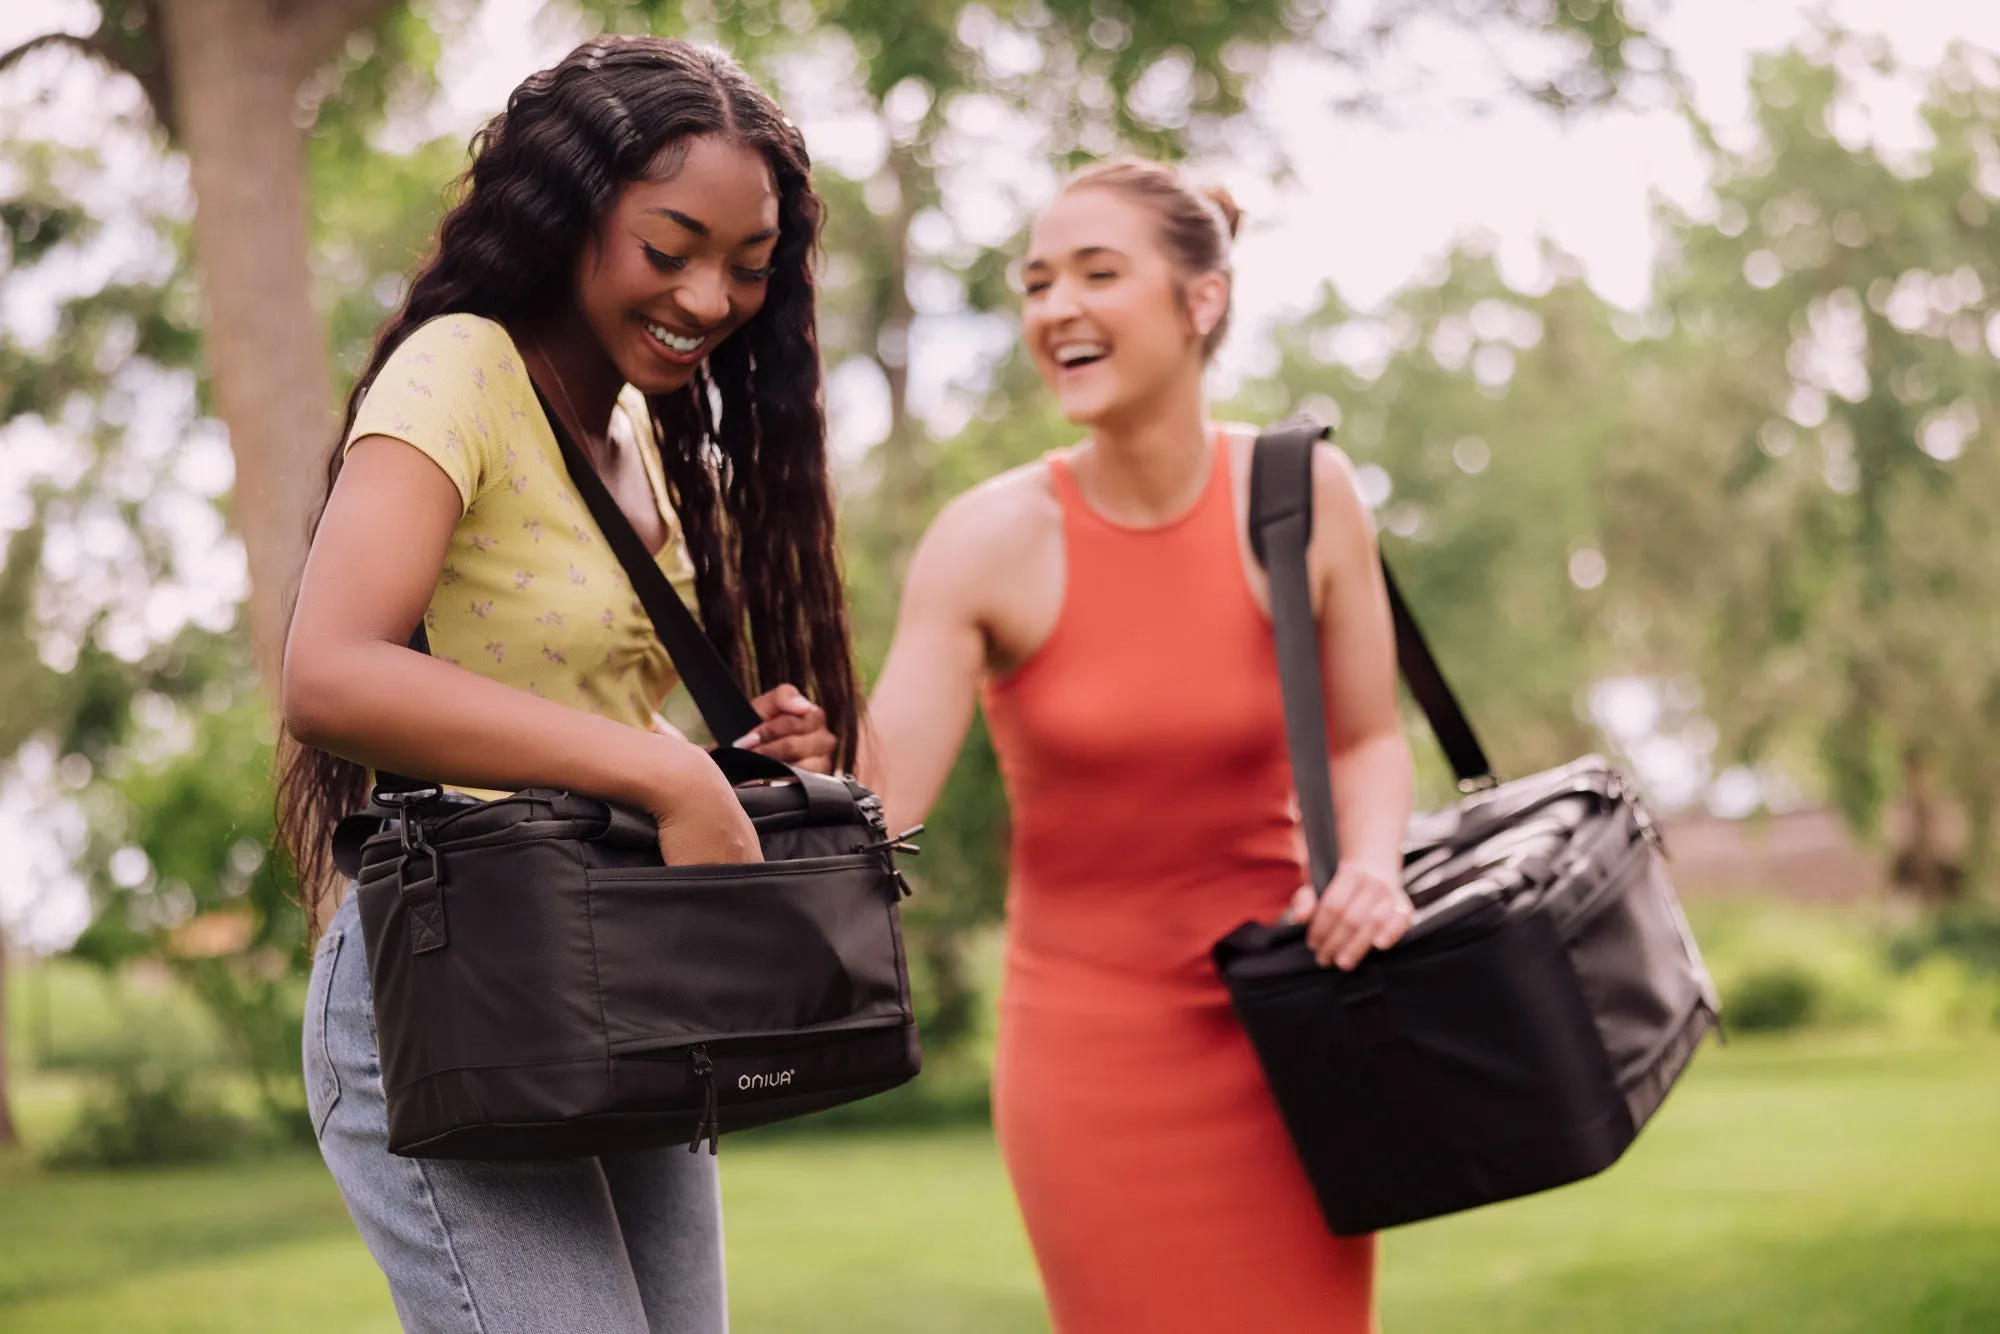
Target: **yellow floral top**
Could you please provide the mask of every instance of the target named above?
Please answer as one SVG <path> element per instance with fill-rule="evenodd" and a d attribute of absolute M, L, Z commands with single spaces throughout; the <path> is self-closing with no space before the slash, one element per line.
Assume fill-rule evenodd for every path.
<path fill-rule="evenodd" d="M 376 434 L 406 441 L 434 461 L 455 484 L 464 506 L 424 619 L 434 656 L 520 689 L 638 727 L 647 727 L 678 677 L 622 569 L 572 484 L 521 357 L 505 328 L 485 318 L 453 313 L 426 322 L 389 356 L 363 400 L 347 443 Z M 643 400 L 630 388 L 620 400 L 621 415 L 636 441 L 669 535 L 656 560 L 691 606 L 694 569 L 668 495 Z"/>

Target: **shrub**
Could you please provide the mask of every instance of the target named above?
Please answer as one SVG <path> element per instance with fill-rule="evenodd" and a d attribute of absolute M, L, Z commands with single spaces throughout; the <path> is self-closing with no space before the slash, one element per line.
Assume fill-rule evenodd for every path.
<path fill-rule="evenodd" d="M 87 1096 L 71 1128 L 46 1157 L 50 1166 L 62 1168 L 120 1168 L 216 1160 L 236 1153 L 247 1143 L 249 1127 L 199 1086 L 195 1069 L 171 1059 L 127 1054 L 113 1067 L 100 1072 L 99 1087 Z"/>
<path fill-rule="evenodd" d="M 1724 1024 L 1739 1032 L 1783 1032 L 1805 1027 L 1816 1019 L 1824 1004 L 1822 980 L 1804 964 L 1793 962 L 1767 964 L 1739 975 L 1722 994 Z"/>

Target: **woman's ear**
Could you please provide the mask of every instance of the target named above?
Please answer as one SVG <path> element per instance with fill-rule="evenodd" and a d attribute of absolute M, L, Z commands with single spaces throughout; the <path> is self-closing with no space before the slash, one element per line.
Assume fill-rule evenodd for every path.
<path fill-rule="evenodd" d="M 1195 334 L 1205 340 L 1220 324 L 1228 310 L 1231 291 L 1231 278 L 1225 273 L 1207 273 L 1197 277 L 1188 284 L 1186 291 L 1186 301 Z"/>

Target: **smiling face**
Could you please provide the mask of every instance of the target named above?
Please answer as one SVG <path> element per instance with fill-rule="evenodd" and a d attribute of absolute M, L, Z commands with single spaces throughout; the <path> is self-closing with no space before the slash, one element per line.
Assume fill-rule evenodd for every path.
<path fill-rule="evenodd" d="M 577 260 L 576 289 L 579 312 L 626 382 L 649 394 L 669 393 L 685 387 L 714 347 L 758 312 L 764 303 L 778 231 L 779 197 L 769 166 L 757 151 L 725 138 L 699 137 L 685 143 L 683 161 L 668 179 L 632 182 L 624 186 Z"/>
<path fill-rule="evenodd" d="M 1199 381 L 1204 363 L 1203 335 L 1226 308 L 1228 285 L 1222 274 L 1182 275 L 1160 243 L 1158 218 L 1145 206 L 1107 188 L 1078 188 L 1062 194 L 1035 224 L 1022 272 L 1024 337 L 1030 354 L 1070 423 L 1095 426 L 1142 412 L 1168 398 L 1167 390 L 1184 376 Z"/>

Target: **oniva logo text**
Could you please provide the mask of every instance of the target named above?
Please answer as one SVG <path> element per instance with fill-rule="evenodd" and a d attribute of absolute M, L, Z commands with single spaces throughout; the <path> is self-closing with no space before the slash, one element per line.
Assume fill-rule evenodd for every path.
<path fill-rule="evenodd" d="M 768 1073 L 746 1074 L 739 1077 L 738 1086 L 740 1090 L 749 1090 L 784 1087 L 792 1084 L 796 1072 L 794 1068 Z"/>

